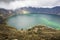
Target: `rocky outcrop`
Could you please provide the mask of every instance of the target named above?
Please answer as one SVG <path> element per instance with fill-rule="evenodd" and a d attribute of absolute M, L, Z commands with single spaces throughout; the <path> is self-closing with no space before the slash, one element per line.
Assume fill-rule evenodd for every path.
<path fill-rule="evenodd" d="M 27 30 L 17 30 L 16 28 L 10 27 L 6 25 L 2 24 L 1 26 L 0 24 L 0 40 L 60 40 L 60 30 L 56 30 L 51 28 L 47 28 L 49 27 L 38 25 L 40 26 L 36 26 Z"/>
<path fill-rule="evenodd" d="M 18 30 L 12 27 L 10 27 L 4 24 L 0 24 L 0 40 L 10 39 L 15 38 L 15 35 L 17 34 L 15 34 L 17 31 Z"/>

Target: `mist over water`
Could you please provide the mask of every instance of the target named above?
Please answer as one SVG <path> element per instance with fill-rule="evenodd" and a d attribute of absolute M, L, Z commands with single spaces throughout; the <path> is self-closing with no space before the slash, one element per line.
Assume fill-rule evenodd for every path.
<path fill-rule="evenodd" d="M 36 25 L 41 25 L 39 24 L 44 25 L 48 26 L 46 27 L 56 28 L 54 29 L 59 29 L 60 31 L 60 16 L 56 15 L 52 15 L 44 14 L 22 14 L 24 15 L 19 15 L 13 16 L 7 19 L 7 24 L 10 26 L 14 27 L 18 29 L 23 29 L 21 28 L 26 29 L 28 29 L 34 27 Z"/>

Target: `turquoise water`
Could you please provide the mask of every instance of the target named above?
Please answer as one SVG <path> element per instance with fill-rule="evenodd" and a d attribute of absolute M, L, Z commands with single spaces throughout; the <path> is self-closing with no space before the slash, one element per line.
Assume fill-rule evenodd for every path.
<path fill-rule="evenodd" d="M 16 15 L 11 17 L 7 19 L 7 24 L 10 26 L 14 27 L 18 29 L 23 29 L 21 28 L 26 29 L 27 29 L 31 28 L 36 25 L 41 25 L 39 24 L 44 25 L 45 25 L 52 28 L 59 29 L 60 31 L 60 16 L 56 15 L 43 14 L 27 14 L 23 15 Z"/>

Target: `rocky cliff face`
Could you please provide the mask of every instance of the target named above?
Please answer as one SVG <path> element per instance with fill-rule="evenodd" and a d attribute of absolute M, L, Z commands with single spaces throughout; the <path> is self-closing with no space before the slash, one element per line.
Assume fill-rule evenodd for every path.
<path fill-rule="evenodd" d="M 4 17 L 2 18 L 6 18 L 14 13 L 13 12 L 12 10 L 8 10 L 6 9 L 0 8 L 0 16 Z"/>

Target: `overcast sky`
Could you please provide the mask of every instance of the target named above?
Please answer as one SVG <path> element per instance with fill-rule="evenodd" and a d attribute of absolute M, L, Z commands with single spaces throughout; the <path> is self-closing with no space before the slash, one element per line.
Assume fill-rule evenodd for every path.
<path fill-rule="evenodd" d="M 13 9 L 24 7 L 45 7 L 43 8 L 48 7 L 50 8 L 56 6 L 60 6 L 60 0 L 0 0 L 0 8 Z"/>

